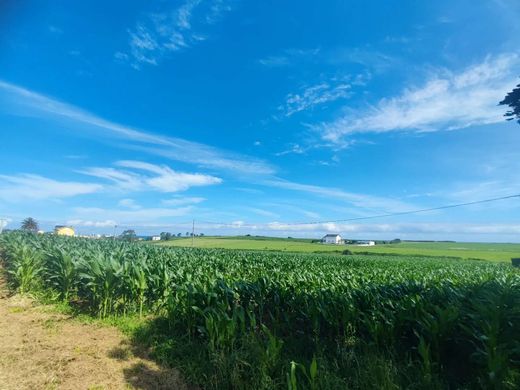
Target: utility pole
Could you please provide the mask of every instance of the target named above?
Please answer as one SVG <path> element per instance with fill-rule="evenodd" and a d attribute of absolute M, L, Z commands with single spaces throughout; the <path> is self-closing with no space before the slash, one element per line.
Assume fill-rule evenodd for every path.
<path fill-rule="evenodd" d="M 0 219 L 0 233 L 2 233 L 3 229 L 7 224 L 8 220 L 6 219 Z"/>
<path fill-rule="evenodd" d="M 114 225 L 113 238 L 114 241 L 116 238 L 116 231 L 117 225 Z"/>
<path fill-rule="evenodd" d="M 195 225 L 195 221 L 193 218 L 192 231 L 192 247 L 194 247 L 194 239 Z"/>

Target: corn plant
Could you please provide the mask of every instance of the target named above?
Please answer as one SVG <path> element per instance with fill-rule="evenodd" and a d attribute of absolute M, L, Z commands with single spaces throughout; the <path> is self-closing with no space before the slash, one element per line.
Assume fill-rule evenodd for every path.
<path fill-rule="evenodd" d="M 356 357 L 371 354 L 401 370 L 401 381 L 410 387 L 491 388 L 514 388 L 520 386 L 520 270 L 504 264 L 437 258 L 387 256 L 345 256 L 257 252 L 202 249 L 167 248 L 138 243 L 46 236 L 13 232 L 0 234 L 0 251 L 4 266 L 15 288 L 24 293 L 40 289 L 50 289 L 59 293 L 60 299 L 73 300 L 100 317 L 112 315 L 155 315 L 168 324 L 168 335 L 192 345 L 204 346 L 206 357 L 220 377 L 224 387 L 244 387 L 236 382 L 245 368 L 270 378 L 255 383 L 260 386 L 314 389 L 327 387 L 327 370 L 334 371 L 335 381 L 345 387 L 357 387 L 350 375 L 363 369 L 355 365 Z M 232 359 L 242 368 L 233 374 L 221 359 Z M 413 386 L 409 382 L 414 375 L 420 377 Z M 395 388 L 397 383 L 393 378 L 387 388 Z"/>

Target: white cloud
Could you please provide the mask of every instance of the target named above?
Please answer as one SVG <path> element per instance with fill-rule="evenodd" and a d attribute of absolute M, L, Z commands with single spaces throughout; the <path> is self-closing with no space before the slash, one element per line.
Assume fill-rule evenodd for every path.
<path fill-rule="evenodd" d="M 260 184 L 297 191 L 309 193 L 324 197 L 337 199 L 348 203 L 362 210 L 371 210 L 388 213 L 389 212 L 400 212 L 413 210 L 418 208 L 396 199 L 375 196 L 348 192 L 340 189 L 306 184 L 299 183 L 278 179 L 265 180 Z"/>
<path fill-rule="evenodd" d="M 119 189 L 127 191 L 135 191 L 156 190 L 162 192 L 177 192 L 186 190 L 192 187 L 212 185 L 221 183 L 223 180 L 217 177 L 198 173 L 187 173 L 175 171 L 165 165 L 157 165 L 139 161 L 122 160 L 115 163 L 118 166 L 126 169 L 121 169 L 97 167 L 92 167 L 79 171 L 80 173 L 108 180 L 114 182 Z M 135 172 L 136 170 L 141 172 Z"/>
<path fill-rule="evenodd" d="M 177 172 L 164 165 L 161 166 L 137 161 L 130 161 L 126 160 L 117 162 L 116 165 L 127 168 L 136 169 L 157 174 L 156 176 L 145 178 L 144 181 L 145 185 L 163 192 L 175 192 L 187 190 L 191 187 L 212 185 L 222 183 L 222 179 L 217 177 L 198 173 L 189 173 Z"/>
<path fill-rule="evenodd" d="M 0 187 L 0 199 L 9 202 L 14 202 L 30 200 L 58 199 L 99 192 L 103 188 L 100 184 L 75 182 L 71 181 L 59 181 L 47 178 L 42 176 L 30 174 L 21 174 L 17 176 L 0 175 L 1 182 Z"/>
<path fill-rule="evenodd" d="M 141 208 L 135 201 L 135 200 L 128 198 L 124 198 L 126 199 L 122 199 L 118 202 L 118 206 L 134 210 L 137 210 Z"/>
<path fill-rule="evenodd" d="M 43 117 L 63 121 L 74 131 L 83 132 L 91 132 L 95 139 L 117 137 L 125 141 L 127 147 L 165 157 L 174 160 L 206 167 L 225 170 L 240 174 L 253 175 L 264 175 L 274 173 L 274 168 L 264 161 L 247 156 L 218 149 L 211 146 L 178 138 L 155 135 L 147 132 L 109 121 L 77 107 L 15 85 L 0 80 L 0 91 L 4 91 L 4 94 L 0 94 L 0 110 L 4 110 L 12 115 Z M 104 132 L 94 131 L 100 129 Z"/>
<path fill-rule="evenodd" d="M 253 207 L 243 207 L 243 209 L 258 215 L 270 218 L 274 218 L 276 219 L 280 218 L 280 215 L 271 211 L 266 210 L 264 209 Z"/>
<path fill-rule="evenodd" d="M 351 90 L 352 86 L 348 83 L 344 82 L 335 83 L 331 82 L 323 82 L 316 85 L 304 87 L 300 92 L 287 94 L 285 105 L 279 108 L 288 117 L 299 112 L 311 109 L 316 106 L 320 105 L 340 99 L 348 98 L 351 94 Z"/>
<path fill-rule="evenodd" d="M 290 49 L 285 49 L 281 54 L 268 56 L 257 61 L 262 65 L 269 67 L 281 67 L 290 66 L 301 61 L 312 59 L 320 53 L 320 48 L 308 49 L 296 49 L 292 48 Z"/>
<path fill-rule="evenodd" d="M 304 154 L 308 149 L 309 148 L 304 148 L 298 144 L 291 144 L 289 148 L 290 149 L 283 150 L 285 151 L 278 152 L 274 155 L 279 156 L 283 156 L 289 154 Z"/>
<path fill-rule="evenodd" d="M 140 190 L 142 186 L 142 178 L 137 174 L 132 172 L 124 171 L 109 167 L 104 168 L 102 167 L 90 167 L 77 172 L 87 175 L 111 181 L 116 183 L 117 187 L 124 190 L 135 191 Z"/>
<path fill-rule="evenodd" d="M 346 115 L 328 123 L 323 123 L 313 127 L 327 140 L 334 142 L 341 141 L 342 137 L 358 133 L 378 133 L 396 131 L 428 131 L 451 130 L 477 125 L 503 122 L 504 109 L 496 105 L 517 81 L 520 58 L 515 54 L 503 54 L 495 57 L 488 57 L 482 62 L 457 73 L 444 70 L 439 71 L 428 80 L 422 87 L 405 89 L 399 96 L 380 100 L 375 106 L 357 112 L 351 111 Z"/>
<path fill-rule="evenodd" d="M 12 222 L 12 220 L 8 218 L 0 218 L 0 234 L 4 228 L 11 222 Z"/>
<path fill-rule="evenodd" d="M 212 0 L 205 2 L 198 0 L 186 0 L 178 8 L 150 14 L 145 18 L 139 21 L 134 29 L 129 31 L 129 40 L 131 63 L 134 68 L 139 69 L 142 64 L 157 65 L 159 60 L 169 53 L 175 52 L 188 47 L 206 39 L 205 34 L 198 31 L 205 25 L 212 24 L 219 20 L 223 13 L 231 10 L 228 0 Z M 127 53 L 116 52 L 117 60 L 128 60 L 121 55 Z"/>
<path fill-rule="evenodd" d="M 206 199 L 202 197 L 177 197 L 179 198 L 166 199 L 161 201 L 162 204 L 168 206 L 179 206 L 197 204 L 204 202 Z"/>
<path fill-rule="evenodd" d="M 362 234 L 388 234 L 386 236 L 404 234 L 443 234 L 447 235 L 500 234 L 520 234 L 520 224 L 469 224 L 435 223 L 391 223 L 369 224 L 351 224 L 333 223 L 311 224 L 288 224 L 273 222 L 264 226 L 258 225 L 257 229 L 266 229 L 276 231 L 306 231 L 319 233 L 322 232 L 330 232 L 341 233 L 345 235 Z"/>
<path fill-rule="evenodd" d="M 79 226 L 86 227 L 105 228 L 109 227 L 113 227 L 118 224 L 117 223 L 116 221 L 112 220 L 103 220 L 97 221 L 89 220 L 75 219 L 71 219 L 73 220 L 68 220 L 66 224 L 70 226 L 78 227 Z"/>
<path fill-rule="evenodd" d="M 136 210 L 129 210 L 111 209 L 92 207 L 77 207 L 74 210 L 78 217 L 77 219 L 84 219 L 84 217 L 91 219 L 94 218 L 108 218 L 115 221 L 119 224 L 125 223 L 129 224 L 147 222 L 152 223 L 158 219 L 184 216 L 193 210 L 191 207 L 171 208 L 143 208 Z"/>

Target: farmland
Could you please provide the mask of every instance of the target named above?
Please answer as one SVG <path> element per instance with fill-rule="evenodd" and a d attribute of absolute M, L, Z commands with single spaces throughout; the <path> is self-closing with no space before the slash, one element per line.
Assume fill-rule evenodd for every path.
<path fill-rule="evenodd" d="M 15 233 L 0 235 L 0 248 L 11 287 L 22 293 L 43 293 L 82 312 L 101 318 L 140 318 L 143 324 L 135 333 L 135 337 L 148 343 L 155 358 L 180 369 L 187 381 L 205 388 L 310 389 L 377 388 L 518 388 L 520 381 L 520 272 L 508 264 L 415 256 L 352 256 L 193 248 L 173 248 L 105 240 L 93 240 Z"/>
<path fill-rule="evenodd" d="M 345 245 L 340 246 L 319 244 L 307 239 L 285 239 L 265 237 L 255 237 L 241 236 L 239 237 L 196 237 L 193 242 L 195 247 L 202 248 L 215 248 L 249 250 L 263 250 L 297 252 L 326 252 L 330 253 L 341 252 L 346 249 L 356 254 L 362 253 L 443 257 L 458 257 L 466 259 L 475 259 L 510 262 L 511 257 L 520 257 L 520 244 L 480 243 L 440 242 L 402 242 L 398 244 L 386 244 L 369 247 L 365 246 Z M 191 247 L 192 243 L 191 238 L 183 238 L 159 243 L 158 245 L 186 247 Z"/>

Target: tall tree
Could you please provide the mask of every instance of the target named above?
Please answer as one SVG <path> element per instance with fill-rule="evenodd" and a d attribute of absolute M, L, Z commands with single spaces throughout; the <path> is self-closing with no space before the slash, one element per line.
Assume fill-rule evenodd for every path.
<path fill-rule="evenodd" d="M 21 229 L 27 231 L 33 232 L 37 232 L 39 229 L 39 225 L 37 221 L 33 218 L 31 217 L 27 217 L 29 218 L 24 219 L 21 224 Z"/>
<path fill-rule="evenodd" d="M 172 234 L 168 232 L 161 232 L 160 235 L 161 241 L 166 241 L 171 239 L 172 238 Z"/>
<path fill-rule="evenodd" d="M 498 105 L 507 105 L 512 109 L 503 115 L 507 117 L 507 120 L 511 120 L 516 119 L 520 125 L 520 84 L 510 92 L 506 96 Z"/>
<path fill-rule="evenodd" d="M 133 241 L 137 239 L 137 236 L 135 230 L 131 229 L 121 232 L 120 239 L 127 241 Z"/>

